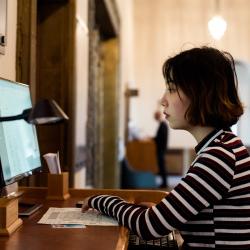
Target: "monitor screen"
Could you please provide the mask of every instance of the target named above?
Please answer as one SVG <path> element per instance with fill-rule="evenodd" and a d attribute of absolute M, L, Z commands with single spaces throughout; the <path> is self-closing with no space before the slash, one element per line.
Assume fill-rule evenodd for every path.
<path fill-rule="evenodd" d="M 40 170 L 41 166 L 40 155 L 36 131 L 35 126 L 26 122 L 26 121 L 22 119 L 20 120 L 8 121 L 0 122 L 0 188 L 15 182 L 26 176 L 31 175 L 36 170 Z M 32 105 L 29 86 L 27 85 L 14 82 L 0 78 L 0 117 L 12 116 L 22 114 L 23 110 L 31 108 Z"/>

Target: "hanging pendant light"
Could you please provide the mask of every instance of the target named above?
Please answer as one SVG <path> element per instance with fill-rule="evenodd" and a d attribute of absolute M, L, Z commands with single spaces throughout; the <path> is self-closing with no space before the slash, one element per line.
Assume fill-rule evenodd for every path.
<path fill-rule="evenodd" d="M 219 40 L 221 39 L 225 32 L 227 28 L 227 24 L 223 17 L 219 15 L 220 10 L 219 9 L 219 0 L 216 0 L 216 5 L 215 7 L 216 11 L 216 15 L 211 18 L 208 23 L 208 28 L 210 33 L 214 39 Z"/>

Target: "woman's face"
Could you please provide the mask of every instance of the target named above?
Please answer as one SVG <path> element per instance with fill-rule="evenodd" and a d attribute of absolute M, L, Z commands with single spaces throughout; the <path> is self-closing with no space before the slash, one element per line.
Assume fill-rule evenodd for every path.
<path fill-rule="evenodd" d="M 165 117 L 168 121 L 171 128 L 176 129 L 181 129 L 188 130 L 191 126 L 186 119 L 185 116 L 186 111 L 190 104 L 190 102 L 189 98 L 185 95 L 181 89 L 177 90 L 175 85 L 170 83 L 167 87 L 167 88 L 161 100 L 161 103 L 164 108 L 163 114 L 164 112 Z"/>

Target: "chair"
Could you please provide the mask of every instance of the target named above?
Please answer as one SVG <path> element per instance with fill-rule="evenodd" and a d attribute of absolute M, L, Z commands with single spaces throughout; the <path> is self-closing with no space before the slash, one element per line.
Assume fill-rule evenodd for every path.
<path fill-rule="evenodd" d="M 133 169 L 133 168 L 126 159 L 123 159 L 120 164 L 121 166 L 121 188 L 139 188 L 157 188 L 155 175 L 150 172 L 146 171 L 140 171 Z"/>

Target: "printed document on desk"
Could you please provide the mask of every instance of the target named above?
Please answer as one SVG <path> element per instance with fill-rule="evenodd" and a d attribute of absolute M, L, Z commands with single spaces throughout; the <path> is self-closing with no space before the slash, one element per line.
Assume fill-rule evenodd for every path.
<path fill-rule="evenodd" d="M 110 226 L 118 226 L 118 222 L 112 218 L 104 215 L 95 210 L 89 210 L 83 213 L 81 212 L 81 208 L 58 208 L 52 207 L 47 210 L 47 211 L 43 216 L 38 222 L 40 224 L 78 224 L 89 225 Z"/>

